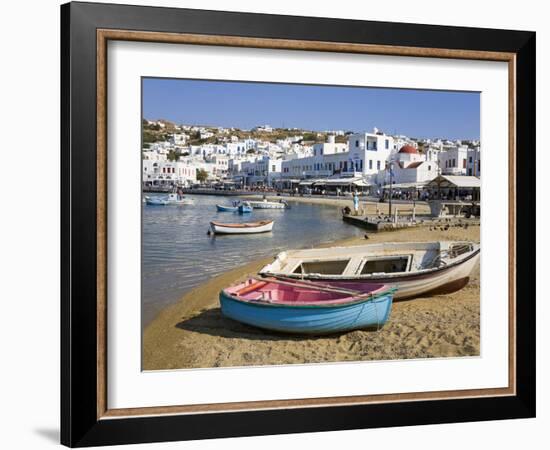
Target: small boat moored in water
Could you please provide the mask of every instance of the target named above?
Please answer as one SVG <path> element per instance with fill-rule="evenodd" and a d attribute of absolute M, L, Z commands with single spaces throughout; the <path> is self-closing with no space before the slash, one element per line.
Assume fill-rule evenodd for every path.
<path fill-rule="evenodd" d="M 180 205 L 193 204 L 194 202 L 193 200 L 185 197 L 176 193 L 171 193 L 166 196 L 157 196 L 153 197 L 145 196 L 145 200 L 146 204 L 151 205 L 157 206 L 174 205 Z"/>
<path fill-rule="evenodd" d="M 264 329 L 281 332 L 301 334 L 326 334 L 342 332 L 358 329 L 380 329 L 388 320 L 391 310 L 392 299 L 395 289 L 386 285 L 378 284 L 362 285 L 363 292 L 317 285 L 313 283 L 252 278 L 244 282 L 220 291 L 220 301 L 222 314 L 236 321 Z"/>
<path fill-rule="evenodd" d="M 252 213 L 252 207 L 248 202 L 244 202 L 238 205 L 238 212 L 242 214 L 247 213 Z"/>
<path fill-rule="evenodd" d="M 274 261 L 261 269 L 260 274 L 266 276 L 284 276 L 292 279 L 322 282 L 337 287 L 345 287 L 351 284 L 357 287 L 357 283 L 374 283 L 391 284 L 398 288 L 394 299 L 412 298 L 425 294 L 451 293 L 462 288 L 469 282 L 470 275 L 480 256 L 480 245 L 472 242 L 463 242 L 440 241 L 436 242 L 419 242 L 385 243 L 347 247 L 338 247 L 318 249 L 293 250 L 280 253 Z"/>
<path fill-rule="evenodd" d="M 146 196 L 145 198 L 145 202 L 147 205 L 154 206 L 164 206 L 169 204 L 166 198 L 164 197 L 150 197 Z"/>
<path fill-rule="evenodd" d="M 237 201 L 233 201 L 231 206 L 227 205 L 223 205 L 217 204 L 216 207 L 218 212 L 237 212 L 239 211 L 240 201 L 236 200 Z"/>
<path fill-rule="evenodd" d="M 221 205 L 217 204 L 216 207 L 218 212 L 237 212 L 238 210 L 238 206 L 231 206 Z"/>
<path fill-rule="evenodd" d="M 268 201 L 265 199 L 262 201 L 250 201 L 249 203 L 253 209 L 284 209 L 289 207 L 287 203 L 283 200 L 276 202 Z"/>
<path fill-rule="evenodd" d="M 217 234 L 249 234 L 262 233 L 271 231 L 273 226 L 274 222 L 273 220 L 266 220 L 262 221 L 255 222 L 233 223 L 223 223 L 212 221 L 210 225 L 212 233 Z"/>
<path fill-rule="evenodd" d="M 167 198 L 168 202 L 168 204 L 181 205 L 190 204 L 194 204 L 193 200 L 184 196 L 180 194 L 174 193 L 170 193 Z"/>

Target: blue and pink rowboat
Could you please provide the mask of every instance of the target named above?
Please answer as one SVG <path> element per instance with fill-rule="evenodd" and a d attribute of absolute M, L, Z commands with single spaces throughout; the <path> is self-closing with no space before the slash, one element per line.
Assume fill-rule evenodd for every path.
<path fill-rule="evenodd" d="M 221 312 L 227 317 L 242 323 L 269 330 L 288 333 L 317 335 L 343 332 L 358 329 L 380 329 L 387 321 L 390 315 L 393 296 L 395 289 L 383 284 L 361 285 L 361 291 L 354 290 L 350 285 L 345 289 L 308 282 L 300 282 L 269 278 L 251 278 L 244 282 L 222 290 L 220 295 Z"/>

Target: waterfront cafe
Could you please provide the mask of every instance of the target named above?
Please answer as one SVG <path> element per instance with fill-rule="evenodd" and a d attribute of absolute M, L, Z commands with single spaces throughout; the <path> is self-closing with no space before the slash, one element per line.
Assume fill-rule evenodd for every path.
<path fill-rule="evenodd" d="M 404 194 L 407 199 L 414 200 L 423 199 L 422 191 L 427 187 L 428 181 L 423 181 L 421 182 L 399 183 L 394 183 L 391 185 L 392 195 L 394 196 Z M 386 199 L 389 197 L 390 187 L 389 183 L 382 186 L 382 198 Z"/>
<path fill-rule="evenodd" d="M 367 182 L 361 177 L 345 177 L 343 178 L 332 178 L 310 179 L 303 180 L 299 182 L 299 189 L 303 191 L 306 190 L 310 190 L 314 193 L 324 193 L 330 195 L 336 195 L 340 192 L 342 194 L 356 192 L 363 194 L 372 185 Z"/>
<path fill-rule="evenodd" d="M 367 193 L 371 185 L 362 177 L 344 177 L 342 178 L 318 178 L 296 179 L 281 179 L 274 181 L 274 186 L 279 189 L 288 190 L 294 192 L 297 188 L 300 192 L 313 193 L 323 193 L 330 195 L 336 195 L 338 192 L 342 194 L 347 193 L 357 192 L 361 194 Z"/>
<path fill-rule="evenodd" d="M 273 180 L 273 187 L 278 190 L 282 190 L 293 191 L 299 186 L 301 179 L 280 178 L 281 179 L 277 179 Z"/>
<path fill-rule="evenodd" d="M 479 216 L 479 209 L 480 191 L 481 185 L 480 178 L 473 176 L 460 176 L 440 175 L 429 182 L 427 186 L 431 192 L 429 204 L 432 216 L 437 217 L 466 215 L 466 217 L 475 216 Z"/>
<path fill-rule="evenodd" d="M 427 188 L 430 189 L 432 198 L 442 200 L 454 200 L 458 201 L 462 200 L 475 201 L 479 201 L 481 184 L 480 178 L 475 176 L 463 176 L 439 175 L 427 184 Z"/>

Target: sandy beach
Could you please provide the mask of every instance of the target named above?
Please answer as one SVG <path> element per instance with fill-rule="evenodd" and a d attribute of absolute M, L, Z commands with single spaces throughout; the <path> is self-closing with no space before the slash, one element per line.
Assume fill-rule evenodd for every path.
<path fill-rule="evenodd" d="M 313 337 L 292 336 L 268 332 L 235 322 L 222 316 L 219 306 L 218 294 L 221 289 L 255 273 L 273 258 L 268 258 L 238 267 L 213 278 L 201 286 L 187 293 L 175 304 L 165 309 L 145 328 L 143 336 L 143 370 L 197 368 L 326 362 L 469 356 L 480 355 L 480 310 L 479 265 L 475 268 L 468 285 L 456 293 L 394 302 L 389 322 L 379 331 L 354 331 L 333 336 Z M 452 227 L 446 231 L 428 231 L 422 228 L 401 230 L 370 235 L 368 240 L 356 238 L 338 242 L 330 245 L 356 245 L 386 241 L 472 240 L 479 243 L 479 226 L 472 226 L 467 229 Z"/>

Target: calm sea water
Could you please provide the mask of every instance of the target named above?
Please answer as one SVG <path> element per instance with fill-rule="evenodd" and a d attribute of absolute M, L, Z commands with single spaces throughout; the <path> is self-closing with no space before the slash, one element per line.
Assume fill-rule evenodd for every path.
<path fill-rule="evenodd" d="M 188 196 L 194 199 L 194 205 L 172 206 L 148 206 L 143 203 L 142 252 L 142 325 L 147 324 L 164 307 L 177 301 L 183 294 L 214 276 L 255 259 L 270 256 L 287 249 L 311 247 L 320 243 L 361 235 L 361 230 L 342 221 L 340 209 L 332 206 L 313 205 L 290 202 L 292 209 L 280 210 L 255 210 L 251 213 L 242 215 L 230 212 L 216 212 L 216 204 L 231 204 L 235 197 L 203 196 Z M 210 221 L 233 222 L 255 221 L 264 219 L 275 219 L 273 232 L 254 235 L 219 236 L 213 237 L 207 235 Z"/>

